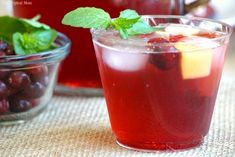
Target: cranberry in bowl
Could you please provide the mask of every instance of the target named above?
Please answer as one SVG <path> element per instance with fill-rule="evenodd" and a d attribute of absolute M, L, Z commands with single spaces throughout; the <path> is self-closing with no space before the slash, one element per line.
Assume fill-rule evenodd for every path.
<path fill-rule="evenodd" d="M 56 79 L 58 68 L 62 60 L 68 55 L 70 48 L 70 41 L 63 33 L 58 33 L 47 26 L 40 23 L 35 20 L 18 19 L 11 17 L 0 17 L 0 22 L 4 20 L 15 25 L 22 23 L 26 27 L 12 31 L 5 26 L 7 33 L 1 33 L 1 27 L 0 30 L 0 125 L 5 125 L 21 123 L 31 119 L 43 111 L 51 98 L 53 93 L 53 89 Z M 50 38 L 51 32 L 56 34 L 51 37 Z"/>

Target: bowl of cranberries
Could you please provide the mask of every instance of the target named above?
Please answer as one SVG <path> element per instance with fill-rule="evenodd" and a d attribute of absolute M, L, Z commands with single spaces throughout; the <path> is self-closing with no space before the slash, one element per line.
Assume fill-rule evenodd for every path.
<path fill-rule="evenodd" d="M 10 26 L 5 26 L 4 33 L 1 34 L 1 26 L 0 31 L 0 124 L 10 124 L 19 123 L 31 119 L 43 111 L 52 97 L 54 84 L 56 83 L 56 79 L 58 68 L 61 62 L 67 55 L 70 49 L 70 40 L 64 35 L 53 30 L 47 26 L 34 20 L 19 19 L 11 17 L 4 17 L 7 22 L 15 24 L 14 22 L 19 23 L 19 21 L 28 28 L 22 31 L 21 30 L 11 31 L 6 28 Z M 0 26 L 2 19 L 3 17 L 0 17 Z M 9 32 L 7 36 L 5 32 Z"/>

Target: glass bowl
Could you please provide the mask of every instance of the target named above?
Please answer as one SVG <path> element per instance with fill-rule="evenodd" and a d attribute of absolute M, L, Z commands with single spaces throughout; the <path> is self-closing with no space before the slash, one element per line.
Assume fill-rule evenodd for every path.
<path fill-rule="evenodd" d="M 59 33 L 55 43 L 58 47 L 52 50 L 47 51 L 35 54 L 27 55 L 16 55 L 0 57 L 0 125 L 6 125 L 20 123 L 33 118 L 44 110 L 52 96 L 53 92 L 53 88 L 55 84 L 58 68 L 62 60 L 69 54 L 71 42 L 63 33 Z"/>

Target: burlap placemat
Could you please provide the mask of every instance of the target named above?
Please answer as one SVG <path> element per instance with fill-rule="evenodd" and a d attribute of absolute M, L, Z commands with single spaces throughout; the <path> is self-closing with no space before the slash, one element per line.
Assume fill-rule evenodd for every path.
<path fill-rule="evenodd" d="M 146 153 L 128 150 L 120 147 L 116 144 L 110 128 L 107 112 L 104 99 L 101 97 L 88 98 L 76 96 L 54 96 L 45 112 L 36 118 L 24 124 L 0 128 L 0 157 L 10 156 L 25 157 L 38 156 L 42 157 L 53 156 L 60 156 L 97 157 L 101 156 L 102 157 L 150 157 L 154 156 L 167 157 L 205 157 L 230 157 L 235 156 L 235 81 L 223 79 L 221 84 L 210 131 L 203 145 L 198 148 L 185 151 L 175 152 L 166 152 Z"/>

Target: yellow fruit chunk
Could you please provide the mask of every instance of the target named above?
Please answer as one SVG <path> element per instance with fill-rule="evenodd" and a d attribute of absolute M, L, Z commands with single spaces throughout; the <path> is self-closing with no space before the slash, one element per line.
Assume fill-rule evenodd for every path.
<path fill-rule="evenodd" d="M 192 79 L 196 78 L 205 77 L 209 75 L 210 74 L 212 59 L 212 53 L 211 49 L 206 48 L 204 49 L 188 43 L 179 43 L 181 42 L 177 43 L 176 42 L 175 46 L 181 53 L 181 65 L 182 77 L 185 79 Z"/>

